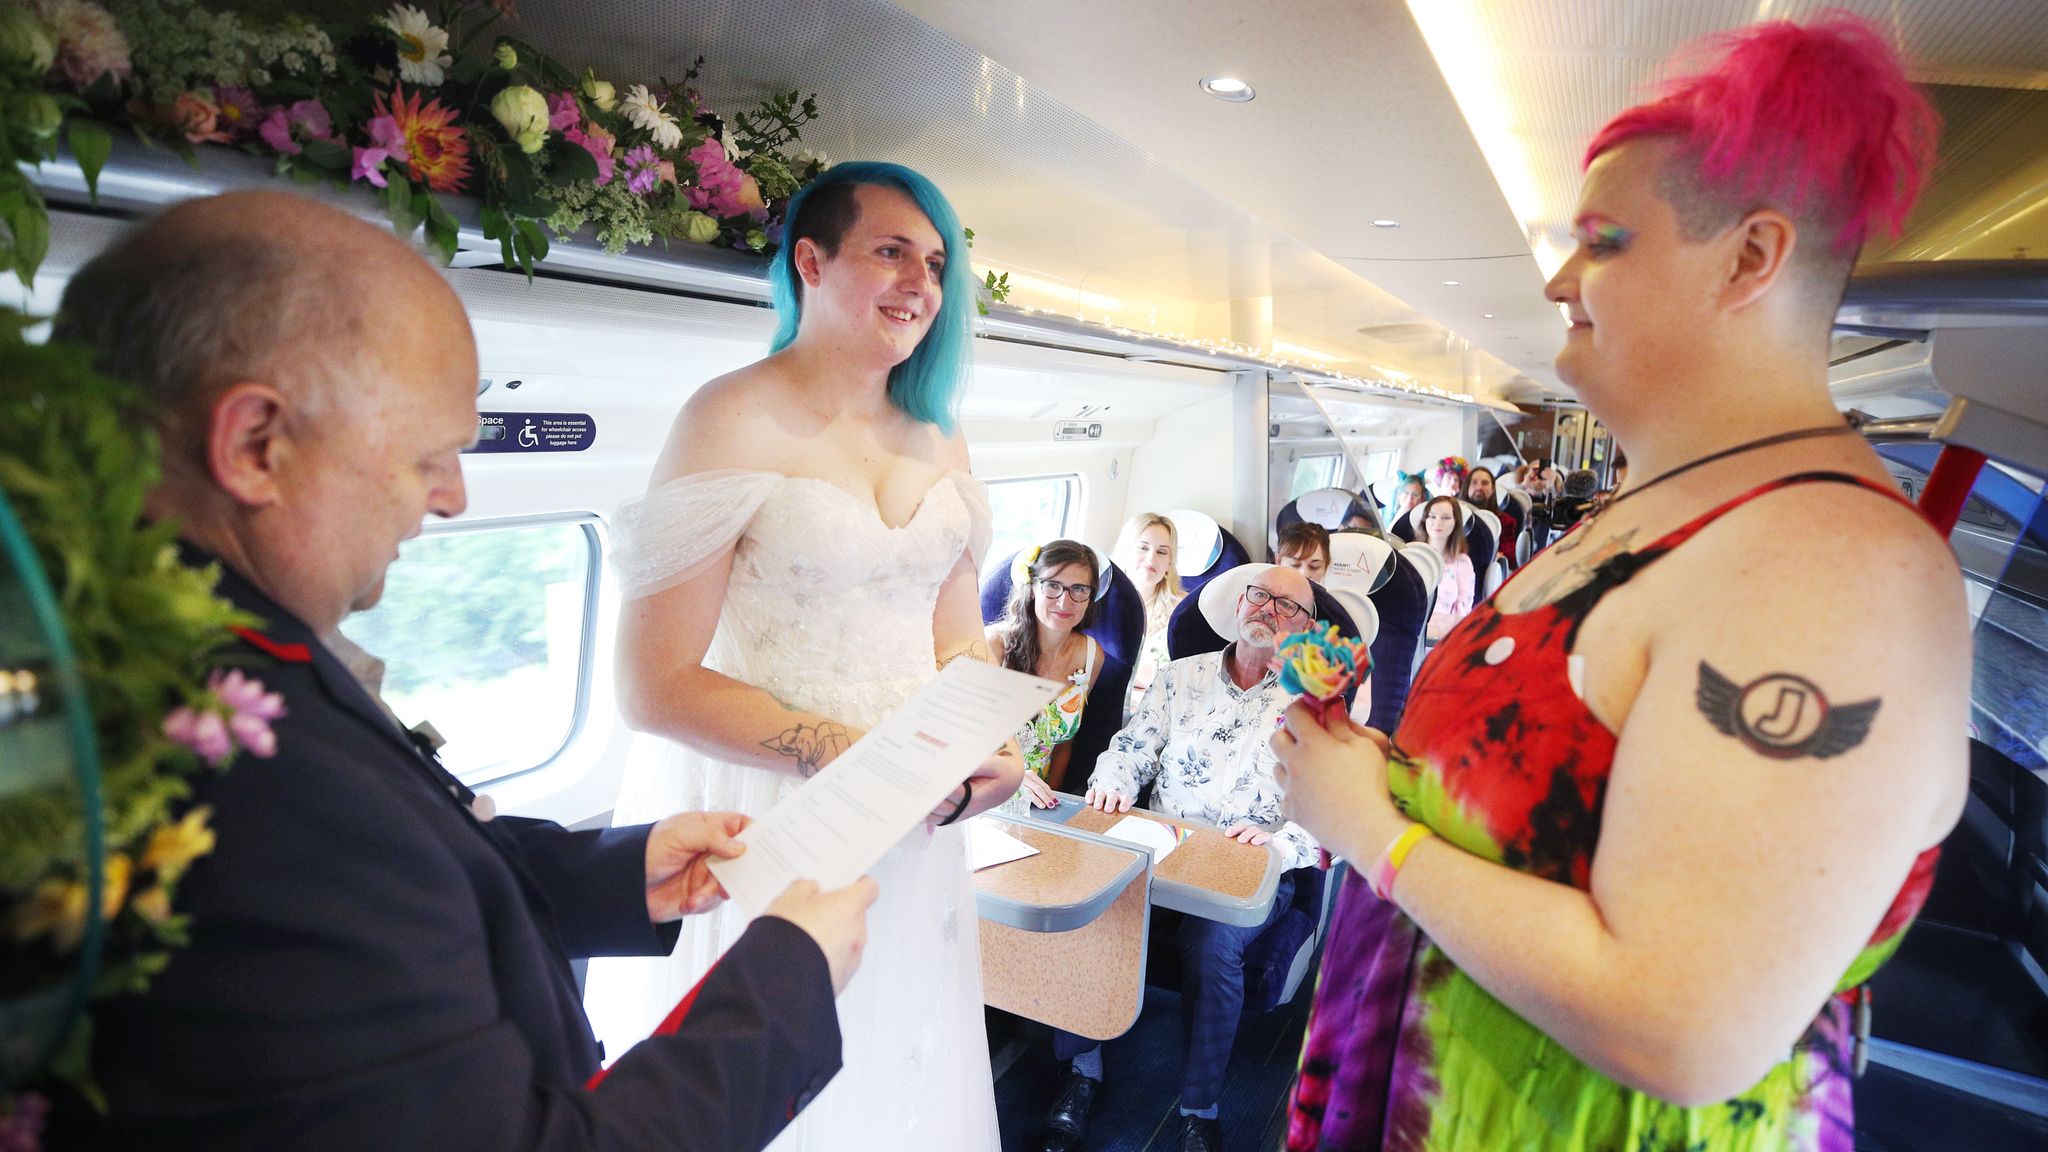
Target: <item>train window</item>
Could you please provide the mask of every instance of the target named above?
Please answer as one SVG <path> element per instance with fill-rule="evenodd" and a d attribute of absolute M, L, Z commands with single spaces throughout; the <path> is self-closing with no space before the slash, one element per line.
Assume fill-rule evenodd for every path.
<path fill-rule="evenodd" d="M 455 526 L 408 541 L 390 569 L 381 601 L 342 622 L 345 636 L 386 663 L 381 695 L 406 725 L 429 721 L 447 741 L 441 758 L 456 776 L 473 786 L 545 765 L 566 746 L 586 708 L 599 546 L 593 525 L 588 520 L 489 526 Z"/>
<path fill-rule="evenodd" d="M 2041 686 L 2048 685 L 2048 507 L 2037 498 L 2015 527 L 2015 541 L 1996 581 L 1982 598 L 1975 631 L 1975 670 L 1972 693 L 1972 718 L 1977 736 L 2023 767 L 2038 772 L 2048 767 L 2048 699 L 2044 699 Z M 1959 523 L 1955 536 L 1961 537 L 1970 526 Z"/>
<path fill-rule="evenodd" d="M 1071 527 L 1079 523 L 1081 480 L 1077 473 L 987 481 L 994 524 L 993 541 L 984 562 L 992 565 L 1025 547 L 1067 537 Z"/>
<path fill-rule="evenodd" d="M 1344 458 L 1341 454 L 1300 456 L 1296 461 L 1288 498 L 1292 500 L 1308 492 L 1324 488 L 1338 487 L 1343 476 Z"/>

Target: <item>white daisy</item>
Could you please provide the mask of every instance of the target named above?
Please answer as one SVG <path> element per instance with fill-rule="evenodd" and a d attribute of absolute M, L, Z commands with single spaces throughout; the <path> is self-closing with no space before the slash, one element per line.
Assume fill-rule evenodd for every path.
<path fill-rule="evenodd" d="M 632 124 L 650 133 L 656 146 L 665 150 L 678 147 L 684 138 L 677 119 L 668 114 L 645 85 L 633 85 L 619 102 L 619 108 Z"/>
<path fill-rule="evenodd" d="M 432 24 L 427 15 L 419 9 L 408 5 L 394 5 L 390 12 L 376 22 L 397 35 L 401 41 L 398 51 L 398 65 L 401 79 L 418 85 L 435 86 L 443 82 L 446 68 L 452 65 L 452 58 L 447 52 L 449 36 L 446 30 Z"/>

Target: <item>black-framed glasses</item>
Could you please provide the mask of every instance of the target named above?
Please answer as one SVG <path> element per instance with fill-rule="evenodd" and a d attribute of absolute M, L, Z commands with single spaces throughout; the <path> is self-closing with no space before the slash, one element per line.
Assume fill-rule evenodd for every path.
<path fill-rule="evenodd" d="M 1095 592 L 1093 586 L 1084 583 L 1066 584 L 1050 579 L 1036 579 L 1035 584 L 1049 600 L 1059 600 L 1066 596 L 1076 603 L 1087 603 Z"/>
<path fill-rule="evenodd" d="M 1279 616 L 1284 619 L 1291 619 L 1307 611 L 1304 606 L 1288 598 L 1275 595 L 1258 586 L 1248 586 L 1243 593 L 1244 600 L 1256 609 L 1262 607 L 1270 602 Z"/>

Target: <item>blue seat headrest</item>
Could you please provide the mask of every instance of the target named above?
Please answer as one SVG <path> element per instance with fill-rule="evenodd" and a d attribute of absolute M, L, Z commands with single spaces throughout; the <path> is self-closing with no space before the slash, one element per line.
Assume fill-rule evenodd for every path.
<path fill-rule="evenodd" d="M 1143 642 L 1145 610 L 1136 586 L 1117 566 L 1103 562 L 1105 578 L 1099 581 L 1094 621 L 1081 631 L 1094 639 L 1111 659 L 1126 665 L 1134 665 Z M 1013 551 L 982 584 L 980 592 L 981 615 L 986 626 L 1001 620 L 1013 587 L 1012 571 L 1016 555 Z"/>

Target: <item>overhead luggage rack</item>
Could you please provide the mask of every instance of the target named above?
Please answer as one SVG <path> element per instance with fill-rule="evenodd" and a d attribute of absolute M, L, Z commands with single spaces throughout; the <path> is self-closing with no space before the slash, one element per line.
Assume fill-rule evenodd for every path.
<path fill-rule="evenodd" d="M 2048 341 L 2048 260 L 1934 261 L 1876 265 L 1853 276 L 1837 315 L 1837 331 L 1928 342 L 1927 368 L 1937 386 L 1950 397 L 1947 407 L 1930 431 L 1933 438 L 1955 448 L 1930 482 L 1922 508 L 1938 521 L 1949 502 L 1958 504 L 1986 455 L 2036 473 L 2048 471 Z"/>

